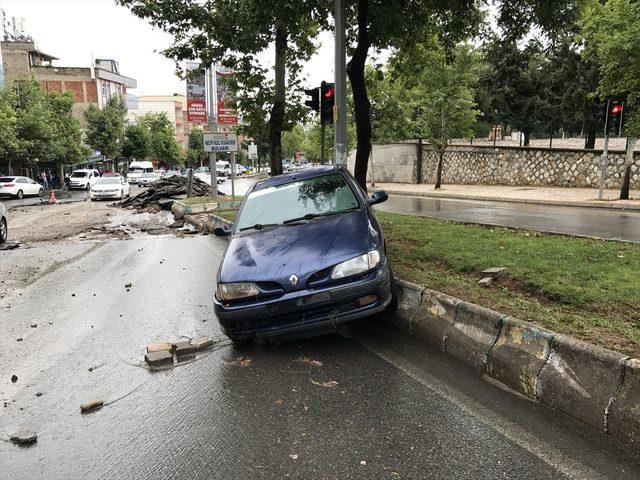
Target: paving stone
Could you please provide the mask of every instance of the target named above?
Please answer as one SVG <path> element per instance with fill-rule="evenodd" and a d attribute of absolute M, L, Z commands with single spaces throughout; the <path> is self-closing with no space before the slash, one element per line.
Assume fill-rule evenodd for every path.
<path fill-rule="evenodd" d="M 162 350 L 163 351 L 152 352 L 148 352 L 145 356 L 145 361 L 151 366 L 158 366 L 166 364 L 173 364 L 173 356 L 170 351 Z"/>
<path fill-rule="evenodd" d="M 171 352 L 173 349 L 173 345 L 170 343 L 164 342 L 160 342 L 162 343 L 157 343 L 149 344 L 147 347 L 147 352 L 152 352 L 167 351 Z"/>
<path fill-rule="evenodd" d="M 10 439 L 13 443 L 21 445 L 26 445 L 31 444 L 37 441 L 37 434 L 31 430 L 23 429 L 10 436 Z"/>
<path fill-rule="evenodd" d="M 81 411 L 84 413 L 84 412 L 88 412 L 102 407 L 104 403 L 103 400 L 99 399 L 95 399 L 88 402 L 82 403 L 80 406 Z"/>
<path fill-rule="evenodd" d="M 481 271 L 481 273 L 487 277 L 491 277 L 496 278 L 505 273 L 506 273 L 507 269 L 506 267 L 494 267 Z"/>
<path fill-rule="evenodd" d="M 205 349 L 213 345 L 213 339 L 205 336 L 200 338 L 194 339 L 192 339 L 190 343 L 195 349 L 197 351 Z"/>
<path fill-rule="evenodd" d="M 487 276 L 489 277 L 485 277 L 478 281 L 478 284 L 486 288 L 490 287 L 493 283 L 494 281 L 494 277 L 493 277 Z"/>
<path fill-rule="evenodd" d="M 195 346 L 190 343 L 190 341 L 181 341 L 183 342 L 178 342 L 174 344 L 176 356 L 180 357 L 186 355 L 191 355 L 195 354 L 196 350 Z"/>

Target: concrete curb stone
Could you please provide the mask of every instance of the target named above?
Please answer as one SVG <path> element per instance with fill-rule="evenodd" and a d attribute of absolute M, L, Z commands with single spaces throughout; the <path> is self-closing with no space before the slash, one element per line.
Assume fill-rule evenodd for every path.
<path fill-rule="evenodd" d="M 613 437 L 640 451 L 640 360 L 631 358 L 627 362 L 625 368 L 625 373 L 623 382 L 611 404 L 608 414 L 607 420 L 608 433 Z"/>
<path fill-rule="evenodd" d="M 485 366 L 489 352 L 498 337 L 501 325 L 502 314 L 465 301 L 460 301 L 457 307 L 457 312 L 454 323 L 445 332 L 444 346 L 447 353 L 482 372 Z"/>
<path fill-rule="evenodd" d="M 623 379 L 625 363 L 628 358 L 621 354 L 562 335 L 558 335 L 551 341 L 551 352 L 547 362 L 540 372 L 537 385 L 537 397 L 544 403 L 553 408 L 580 420 L 606 434 L 606 412 Z"/>
<path fill-rule="evenodd" d="M 446 332 L 455 322 L 459 300 L 441 293 L 426 289 L 423 294 L 422 299 L 422 307 L 414 315 L 412 322 L 412 328 L 416 335 L 423 339 L 441 352 L 445 352 L 445 338 Z"/>
<path fill-rule="evenodd" d="M 413 316 L 420 310 L 424 288 L 418 285 L 402 280 L 396 280 L 398 299 L 398 316 L 395 318 L 401 320 L 397 326 L 406 331 L 413 333 L 414 324 L 413 323 Z"/>
<path fill-rule="evenodd" d="M 548 358 L 551 350 L 550 343 L 553 338 L 553 334 L 538 328 L 532 325 L 512 318 L 503 318 L 499 336 L 492 348 L 487 363 L 487 374 L 518 392 L 532 398 L 536 398 L 538 375 Z"/>

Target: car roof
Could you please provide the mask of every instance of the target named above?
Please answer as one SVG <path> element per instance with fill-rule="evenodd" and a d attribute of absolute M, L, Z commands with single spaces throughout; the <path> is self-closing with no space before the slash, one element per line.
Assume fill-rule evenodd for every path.
<path fill-rule="evenodd" d="M 292 182 L 298 180 L 312 178 L 340 171 L 341 167 L 327 166 L 318 166 L 290 173 L 286 173 L 278 176 L 272 177 L 256 183 L 254 190 L 261 190 L 267 188 Z"/>

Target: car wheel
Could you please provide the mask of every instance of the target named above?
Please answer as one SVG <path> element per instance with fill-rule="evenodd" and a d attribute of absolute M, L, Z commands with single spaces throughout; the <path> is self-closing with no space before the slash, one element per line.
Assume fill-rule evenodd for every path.
<path fill-rule="evenodd" d="M 21 199 L 25 196 L 24 195 L 22 190 L 18 190 L 17 195 L 16 193 L 16 197 L 19 199 Z"/>
<path fill-rule="evenodd" d="M 8 235 L 7 222 L 5 218 L 1 218 L 0 221 L 0 243 L 5 243 L 8 237 Z"/>
<path fill-rule="evenodd" d="M 85 190 L 90 190 L 90 183 L 87 183 L 85 186 Z"/>
<path fill-rule="evenodd" d="M 38 192 L 38 196 L 41 197 L 43 197 L 45 192 L 43 188 L 40 188 Z"/>

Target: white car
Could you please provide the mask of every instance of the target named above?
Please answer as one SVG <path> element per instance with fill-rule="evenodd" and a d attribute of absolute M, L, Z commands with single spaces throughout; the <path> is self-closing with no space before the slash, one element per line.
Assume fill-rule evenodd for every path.
<path fill-rule="evenodd" d="M 91 189 L 90 192 L 90 198 L 92 201 L 100 199 L 122 199 L 129 196 L 130 192 L 130 185 L 122 176 L 106 176 L 99 179 Z"/>
<path fill-rule="evenodd" d="M 99 171 L 91 169 L 80 169 L 73 172 L 70 177 L 70 189 L 78 188 L 88 190 L 100 179 L 100 175 Z"/>
<path fill-rule="evenodd" d="M 6 215 L 6 210 L 3 204 L 0 202 L 0 243 L 5 243 L 8 237 L 8 231 Z"/>
<path fill-rule="evenodd" d="M 42 197 L 44 194 L 44 188 L 39 184 L 29 177 L 19 176 L 7 176 L 3 177 L 0 177 L 0 195 L 12 195 L 21 200 L 26 195 L 36 195 Z"/>
<path fill-rule="evenodd" d="M 127 179 L 129 183 L 138 183 L 138 179 L 145 173 L 152 173 L 154 170 L 152 162 L 148 161 L 134 161 L 130 163 L 128 168 Z"/>
<path fill-rule="evenodd" d="M 138 187 L 147 186 L 153 184 L 159 179 L 161 178 L 161 176 L 153 172 L 149 172 L 151 173 L 144 173 L 138 177 L 137 181 Z"/>

